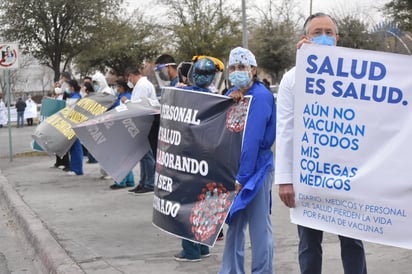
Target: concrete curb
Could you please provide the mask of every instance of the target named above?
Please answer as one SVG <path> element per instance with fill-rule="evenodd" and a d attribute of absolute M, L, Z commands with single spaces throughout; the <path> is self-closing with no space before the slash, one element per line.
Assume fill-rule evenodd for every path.
<path fill-rule="evenodd" d="M 40 267 L 44 269 L 46 273 L 65 274 L 83 274 L 85 273 L 80 267 L 66 252 L 59 244 L 42 222 L 36 215 L 27 205 L 13 187 L 9 183 L 0 170 L 0 197 L 6 204 L 27 242 L 33 249 L 40 262 Z"/>

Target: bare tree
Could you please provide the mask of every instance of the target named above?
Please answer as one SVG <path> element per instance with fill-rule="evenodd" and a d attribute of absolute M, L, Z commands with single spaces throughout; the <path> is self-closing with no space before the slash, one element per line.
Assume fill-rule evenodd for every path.
<path fill-rule="evenodd" d="M 74 0 L 70 1 L 66 0 L 45 0 L 41 1 L 33 0 L 0 0 L 2 12 L 0 14 L 0 24 L 3 31 L 3 35 L 10 41 L 18 41 L 25 52 L 29 52 L 42 63 L 50 67 L 55 73 L 54 79 L 57 80 L 60 73 L 60 67 L 63 62 L 63 71 L 70 61 L 82 51 L 90 42 L 91 34 L 100 28 L 102 18 L 109 17 L 118 11 L 121 0 L 90 0 L 86 1 Z"/>

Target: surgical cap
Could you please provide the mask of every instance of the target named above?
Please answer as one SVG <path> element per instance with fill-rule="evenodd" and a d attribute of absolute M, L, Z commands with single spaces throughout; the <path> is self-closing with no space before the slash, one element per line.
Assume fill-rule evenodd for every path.
<path fill-rule="evenodd" d="M 236 64 L 242 64 L 257 67 L 257 63 L 255 57 L 251 51 L 247 49 L 241 47 L 237 47 L 233 49 L 232 49 L 229 56 L 229 66 Z"/>

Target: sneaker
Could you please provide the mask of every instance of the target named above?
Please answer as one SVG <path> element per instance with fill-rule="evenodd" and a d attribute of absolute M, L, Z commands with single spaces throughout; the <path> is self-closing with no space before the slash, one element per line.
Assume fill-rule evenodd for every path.
<path fill-rule="evenodd" d="M 70 168 L 66 167 L 65 166 L 62 170 L 66 172 L 70 171 Z"/>
<path fill-rule="evenodd" d="M 174 259 L 177 261 L 182 262 L 197 262 L 201 261 L 201 258 L 194 259 L 190 259 L 183 256 L 181 252 L 179 253 L 174 255 Z"/>
<path fill-rule="evenodd" d="M 141 195 L 150 194 L 154 192 L 154 190 L 152 189 L 147 188 L 143 187 L 142 188 L 134 192 L 137 195 Z"/>
<path fill-rule="evenodd" d="M 205 253 L 207 254 L 201 254 L 201 258 L 206 258 L 211 256 L 211 254 L 209 253 Z"/>
<path fill-rule="evenodd" d="M 108 180 L 112 179 L 112 177 L 108 175 L 103 175 L 99 178 L 103 180 Z"/>
<path fill-rule="evenodd" d="M 67 175 L 68 175 L 72 176 L 77 175 L 74 171 L 67 171 Z"/>
<path fill-rule="evenodd" d="M 121 189 L 125 188 L 125 186 L 117 185 L 119 184 L 114 184 L 110 186 L 110 189 L 114 190 Z"/>
<path fill-rule="evenodd" d="M 134 193 L 138 191 L 143 188 L 141 185 L 138 185 L 134 188 L 127 191 L 133 193 Z"/>

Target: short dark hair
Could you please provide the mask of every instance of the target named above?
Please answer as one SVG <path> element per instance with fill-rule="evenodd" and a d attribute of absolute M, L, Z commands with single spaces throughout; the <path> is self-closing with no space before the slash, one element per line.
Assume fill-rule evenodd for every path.
<path fill-rule="evenodd" d="M 132 66 L 134 67 L 128 67 L 125 71 L 126 76 L 128 76 L 130 74 L 137 75 L 141 75 L 140 69 L 136 66 Z"/>
<path fill-rule="evenodd" d="M 123 87 L 126 92 L 130 91 L 130 90 L 129 86 L 128 86 L 126 81 L 122 80 L 117 80 L 116 83 L 117 86 L 119 86 Z"/>
<path fill-rule="evenodd" d="M 95 91 L 93 85 L 91 83 L 87 82 L 85 83 L 84 84 L 85 90 L 88 92 L 93 92 Z"/>
<path fill-rule="evenodd" d="M 73 87 L 76 92 L 80 90 L 80 87 L 77 81 L 73 79 L 71 80 L 66 81 L 69 85 L 69 86 Z"/>
<path fill-rule="evenodd" d="M 335 26 L 336 30 L 336 34 L 338 34 L 338 26 L 337 22 L 334 18 L 327 14 L 322 12 L 318 12 L 311 15 L 306 19 L 304 24 L 303 27 L 303 33 L 306 34 L 307 34 L 308 30 L 308 26 L 311 21 L 315 18 L 320 17 L 329 17 L 333 22 Z"/>
<path fill-rule="evenodd" d="M 172 67 L 177 68 L 177 65 L 175 60 L 171 55 L 167 54 L 162 54 L 156 59 L 155 64 L 168 64 L 173 63 L 176 65 L 171 65 Z"/>

